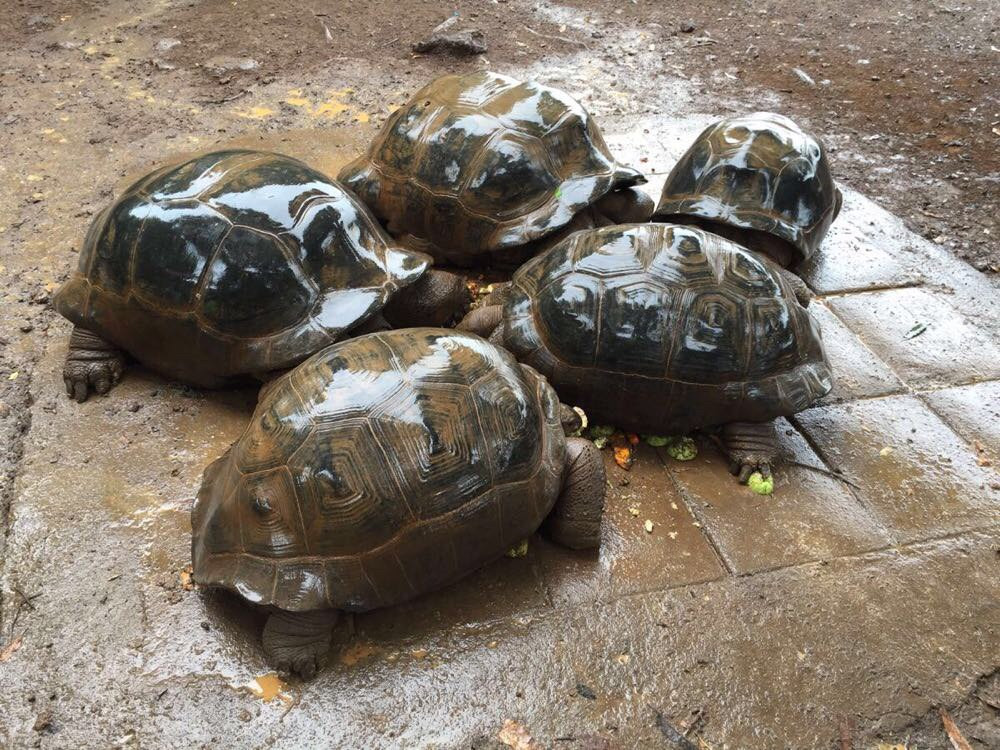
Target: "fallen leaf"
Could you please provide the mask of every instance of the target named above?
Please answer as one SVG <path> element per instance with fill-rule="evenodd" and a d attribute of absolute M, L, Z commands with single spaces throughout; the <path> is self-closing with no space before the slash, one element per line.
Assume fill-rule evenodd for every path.
<path fill-rule="evenodd" d="M 195 587 L 193 579 L 192 570 L 191 566 L 189 566 L 179 571 L 178 575 L 181 587 L 187 591 L 192 591 Z"/>
<path fill-rule="evenodd" d="M 541 745 L 535 741 L 525 726 L 511 719 L 505 720 L 501 729 L 497 736 L 499 741 L 503 744 L 516 750 L 541 750 Z"/>
<path fill-rule="evenodd" d="M 970 745 L 957 726 L 946 709 L 940 707 L 939 712 L 946 732 L 954 750 L 972 750 Z"/>
<path fill-rule="evenodd" d="M 10 642 L 0 650 L 0 662 L 5 662 L 22 646 L 22 638 L 19 636 Z"/>

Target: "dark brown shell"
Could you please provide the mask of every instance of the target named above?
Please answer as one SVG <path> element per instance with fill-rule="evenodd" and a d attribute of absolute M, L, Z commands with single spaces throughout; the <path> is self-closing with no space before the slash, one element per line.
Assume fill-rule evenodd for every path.
<path fill-rule="evenodd" d="M 475 256 L 521 246 L 565 228 L 577 213 L 611 191 L 645 182 L 639 173 L 614 161 L 594 120 L 578 102 L 560 90 L 484 71 L 463 75 L 438 77 L 392 115 L 365 155 L 343 168 L 338 178 L 359 195 L 395 236 L 406 236 L 406 243 L 439 258 L 461 263 Z"/>
<path fill-rule="evenodd" d="M 231 588 L 251 601 L 292 610 L 331 608 L 360 611 L 397 603 L 466 575 L 534 532 L 551 509 L 560 490 L 566 447 L 554 391 L 537 373 L 516 363 L 510 354 L 478 337 L 444 329 L 416 328 L 368 335 L 334 345 L 312 357 L 266 390 L 244 435 L 219 459 L 208 467 L 193 512 L 193 563 L 197 582 Z"/>
<path fill-rule="evenodd" d="M 546 375 L 564 402 L 582 405 L 591 419 L 636 431 L 669 434 L 732 421 L 762 421 L 803 409 L 832 388 L 831 373 L 823 351 L 819 328 L 771 262 L 762 260 L 736 244 L 696 228 L 661 224 L 643 224 L 608 227 L 575 233 L 547 253 L 530 261 L 517 272 L 504 308 L 503 343 L 517 358 Z"/>
<path fill-rule="evenodd" d="M 300 161 L 279 154 L 249 151 L 213 152 L 145 176 L 93 220 L 81 251 L 78 270 L 56 295 L 55 307 L 63 316 L 125 350 L 154 370 L 199 385 L 216 386 L 230 377 L 290 367 L 378 312 L 396 290 L 418 279 L 432 262 L 427 256 L 396 247 L 365 208 L 349 191 Z"/>
<path fill-rule="evenodd" d="M 721 120 L 706 128 L 670 172 L 653 219 L 657 221 L 679 221 L 681 217 L 696 217 L 771 234 L 784 240 L 796 249 L 800 260 L 808 258 L 817 250 L 840 209 L 841 197 L 832 177 L 826 151 L 819 139 L 803 130 L 790 119 L 773 113 L 757 112 L 746 116 Z"/>

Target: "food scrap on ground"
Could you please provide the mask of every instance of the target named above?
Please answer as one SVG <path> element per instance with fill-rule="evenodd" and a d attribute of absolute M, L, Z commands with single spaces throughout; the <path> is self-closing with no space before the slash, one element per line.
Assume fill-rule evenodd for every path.
<path fill-rule="evenodd" d="M 759 495 L 772 495 L 774 487 L 774 481 L 773 476 L 764 477 L 760 472 L 754 472 L 749 477 L 747 481 L 748 487 L 755 493 Z"/>

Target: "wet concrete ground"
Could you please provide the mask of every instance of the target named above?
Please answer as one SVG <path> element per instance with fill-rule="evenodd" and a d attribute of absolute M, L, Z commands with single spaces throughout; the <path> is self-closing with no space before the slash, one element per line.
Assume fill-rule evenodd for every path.
<path fill-rule="evenodd" d="M 44 299 L 70 268 L 89 217 L 129 175 L 195 150 L 237 145 L 279 149 L 333 173 L 360 150 L 386 112 L 427 79 L 448 68 L 484 65 L 415 58 L 403 71 L 372 56 L 344 56 L 312 69 L 306 82 L 291 68 L 231 101 L 198 104 L 193 72 L 181 69 L 166 83 L 147 72 L 159 38 L 168 38 L 180 7 L 163 1 L 137 17 L 120 6 L 75 10 L 11 59 L 32 85 L 3 92 L 13 118 L 0 175 L 6 188 L 0 202 L 3 423 L 8 439 L 5 532 L 0 543 L 0 747 L 485 748 L 516 746 L 513 721 L 545 748 L 672 748 L 692 746 L 716 748 L 949 747 L 937 709 L 946 707 L 974 749 L 1000 746 L 1000 472 L 1000 297 L 994 284 L 853 190 L 821 256 L 806 270 L 839 383 L 824 401 L 780 426 L 786 463 L 778 470 L 774 496 L 764 499 L 733 483 L 716 449 L 704 442 L 691 463 L 643 446 L 628 474 L 608 460 L 610 491 L 600 554 L 573 554 L 533 538 L 526 558 L 503 560 L 447 590 L 340 625 L 330 665 L 313 682 L 280 681 L 270 674 L 259 645 L 261 619 L 230 597 L 189 586 L 189 509 L 204 466 L 238 436 L 254 404 L 253 391 L 200 392 L 134 369 L 110 395 L 78 406 L 64 398 L 60 373 L 69 327 L 45 310 Z M 500 48 L 493 67 L 564 87 L 588 103 L 620 158 L 652 173 L 650 194 L 691 139 L 722 107 L 682 78 L 645 75 L 659 63 L 637 32 L 621 41 L 635 51 L 615 67 L 569 44 L 541 60 L 521 59 L 514 44 Z M 561 37 L 580 19 L 553 9 L 531 15 L 532 30 Z M 117 135 L 95 125 L 108 112 L 130 112 Z M 512 2 L 508 12 L 520 20 L 530 11 Z"/>

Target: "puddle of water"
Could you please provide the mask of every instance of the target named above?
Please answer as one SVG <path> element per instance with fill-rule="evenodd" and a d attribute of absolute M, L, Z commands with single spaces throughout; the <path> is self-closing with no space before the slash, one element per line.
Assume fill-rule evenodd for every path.
<path fill-rule="evenodd" d="M 370 642 L 362 641 L 357 641 L 349 644 L 342 650 L 338 658 L 340 664 L 347 667 L 352 667 L 362 662 L 366 662 L 382 653 L 382 648 Z"/>
<path fill-rule="evenodd" d="M 241 687 L 246 689 L 252 694 L 264 702 L 270 702 L 278 700 L 286 705 L 292 705 L 294 701 L 293 696 L 287 690 L 289 686 L 274 671 L 256 677 Z"/>

